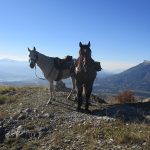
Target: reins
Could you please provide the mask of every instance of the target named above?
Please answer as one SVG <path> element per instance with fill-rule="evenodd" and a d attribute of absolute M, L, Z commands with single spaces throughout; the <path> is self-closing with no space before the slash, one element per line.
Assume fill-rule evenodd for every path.
<path fill-rule="evenodd" d="M 34 69 L 35 67 L 35 75 L 37 78 L 42 80 L 46 80 L 46 79 L 38 76 L 36 72 L 36 63 Z M 48 74 L 47 79 L 52 72 L 54 67 L 55 66 L 53 66 L 51 70 Z"/>
<path fill-rule="evenodd" d="M 46 79 L 38 76 L 36 72 L 36 63 L 34 69 L 35 67 L 35 75 L 38 79 L 42 80 L 46 80 Z"/>

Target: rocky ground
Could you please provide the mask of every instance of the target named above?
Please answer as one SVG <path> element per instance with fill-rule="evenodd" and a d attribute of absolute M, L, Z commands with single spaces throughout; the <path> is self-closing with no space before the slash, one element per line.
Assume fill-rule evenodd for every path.
<path fill-rule="evenodd" d="M 100 98 L 94 95 L 91 96 L 91 106 L 90 104 L 91 114 L 81 113 L 76 111 L 76 103 L 73 96 L 71 100 L 67 100 L 68 92 L 62 91 L 57 92 L 57 98 L 50 105 L 46 105 L 48 98 L 48 89 L 44 87 L 23 87 L 19 88 L 15 87 L 0 87 L 0 149 L 3 150 L 11 149 L 12 150 L 42 150 L 98 150 L 104 149 L 115 150 L 130 149 L 139 150 L 148 150 L 150 146 L 150 102 L 141 103 L 119 104 L 112 105 L 104 103 L 100 103 L 102 102 Z"/>

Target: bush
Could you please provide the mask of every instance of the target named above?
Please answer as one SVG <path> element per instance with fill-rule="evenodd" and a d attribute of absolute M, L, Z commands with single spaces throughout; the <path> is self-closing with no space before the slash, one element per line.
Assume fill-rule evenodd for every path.
<path fill-rule="evenodd" d="M 135 102 L 134 92 L 133 92 L 129 90 L 130 91 L 125 91 L 118 94 L 115 98 L 116 99 L 118 103 L 128 103 Z"/>
<path fill-rule="evenodd" d="M 2 95 L 0 97 L 0 105 L 5 104 L 5 103 L 7 99 L 7 97 Z"/>
<path fill-rule="evenodd" d="M 133 92 L 129 90 L 127 91 L 125 91 L 120 93 L 116 96 L 114 96 L 114 97 L 110 99 L 109 103 L 114 104 L 119 103 L 123 104 L 124 103 L 130 103 L 135 102 L 134 92 Z"/>

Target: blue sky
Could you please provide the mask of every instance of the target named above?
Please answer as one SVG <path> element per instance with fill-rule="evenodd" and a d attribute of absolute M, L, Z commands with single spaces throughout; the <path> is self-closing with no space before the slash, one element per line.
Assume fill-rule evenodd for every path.
<path fill-rule="evenodd" d="M 150 54 L 150 0 L 0 0 L 0 58 L 6 58 L 22 60 L 28 60 L 27 46 L 31 48 L 35 46 L 39 52 L 53 57 L 57 56 L 62 58 L 66 55 L 73 55 L 74 57 L 78 57 L 79 43 L 81 41 L 85 43 L 91 42 L 92 55 L 95 60 L 100 61 L 104 70 L 113 70 L 113 71 L 126 69 L 137 64 L 142 62 L 144 59 L 149 60 Z"/>

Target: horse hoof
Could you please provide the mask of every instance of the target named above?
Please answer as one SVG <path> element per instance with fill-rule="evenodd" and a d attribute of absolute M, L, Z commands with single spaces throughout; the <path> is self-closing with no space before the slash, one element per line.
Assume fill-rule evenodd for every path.
<path fill-rule="evenodd" d="M 85 113 L 87 114 L 91 114 L 91 111 L 89 109 L 85 109 Z"/>
<path fill-rule="evenodd" d="M 84 112 L 83 109 L 79 108 L 75 109 L 78 111 L 76 112 L 82 112 L 83 113 Z"/>
<path fill-rule="evenodd" d="M 78 102 L 78 98 L 76 96 L 75 98 L 75 102 Z"/>
<path fill-rule="evenodd" d="M 77 112 L 81 112 L 82 109 L 81 108 L 77 108 L 76 110 Z"/>

